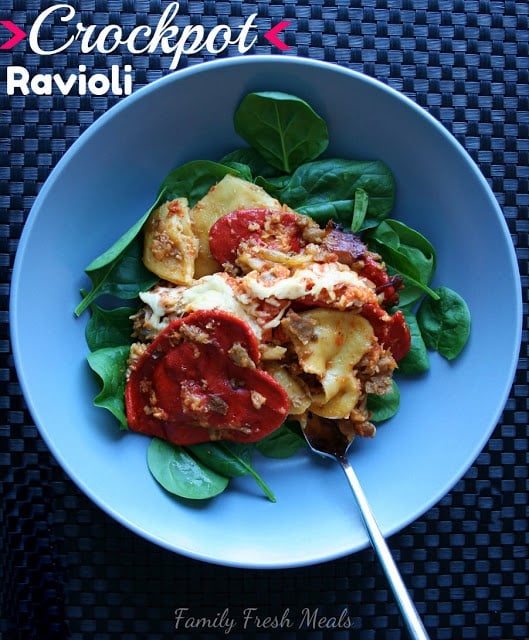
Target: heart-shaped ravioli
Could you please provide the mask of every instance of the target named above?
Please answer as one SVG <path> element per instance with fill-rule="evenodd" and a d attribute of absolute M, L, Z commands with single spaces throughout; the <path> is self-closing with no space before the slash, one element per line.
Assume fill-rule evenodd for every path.
<path fill-rule="evenodd" d="M 126 385 L 125 396 L 127 418 L 130 429 L 168 440 L 180 446 L 221 439 L 241 442 L 253 442 L 261 439 L 281 425 L 290 410 L 287 392 L 271 376 L 257 367 L 260 355 L 256 336 L 247 324 L 232 314 L 216 310 L 194 312 L 169 324 L 148 347 L 133 367 Z"/>

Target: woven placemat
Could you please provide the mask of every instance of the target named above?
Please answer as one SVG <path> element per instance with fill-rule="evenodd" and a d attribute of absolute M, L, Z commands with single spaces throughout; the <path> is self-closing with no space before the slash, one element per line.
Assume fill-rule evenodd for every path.
<path fill-rule="evenodd" d="M 4 639 L 135 639 L 245 637 L 256 632 L 260 638 L 405 638 L 402 622 L 372 550 L 318 566 L 282 571 L 253 571 L 212 566 L 167 552 L 130 533 L 101 512 L 67 478 L 48 451 L 27 412 L 15 374 L 9 345 L 8 294 L 14 254 L 24 221 L 43 182 L 70 144 L 120 98 L 109 96 L 5 96 L 5 70 L 8 65 L 24 65 L 31 74 L 48 70 L 49 58 L 31 53 L 25 40 L 11 50 L 0 50 L 1 225 L 0 230 L 1 412 L 0 439 L 1 515 L 0 632 Z M 469 152 L 489 182 L 503 210 L 517 252 L 525 293 L 528 285 L 529 125 L 528 3 L 467 0 L 262 1 L 254 2 L 181 1 L 177 25 L 201 24 L 209 29 L 220 23 L 238 27 L 246 16 L 256 12 L 260 39 L 248 54 L 259 53 L 309 57 L 333 62 L 380 79 L 417 102 L 439 120 Z M 390 539 L 390 545 L 433 639 L 529 639 L 527 462 L 528 432 L 527 323 L 525 319 L 520 365 L 504 414 L 485 449 L 455 488 L 424 516 Z M 168 3 L 157 0 L 86 0 L 70 2 L 83 24 L 132 26 L 156 23 Z M 134 64 L 136 89 L 169 72 L 170 58 L 162 55 L 82 54 L 74 45 L 68 54 L 53 56 L 54 71 L 66 71 L 86 63 L 88 71 L 107 70 L 111 64 Z M 0 0 L 0 20 L 10 20 L 26 31 L 51 1 Z M 281 36 L 291 49 L 282 53 L 268 43 L 263 34 L 283 19 L 290 23 Z M 180 60 L 180 68 L 212 58 L 199 54 Z M 58 28 L 42 35 L 52 44 L 67 32 Z M 177 630 L 175 610 L 188 608 Z M 216 628 L 198 629 L 201 619 Z M 231 48 L 220 55 L 237 55 Z M 246 631 L 243 621 L 251 613 Z M 238 627 L 228 628 L 232 618 Z"/>

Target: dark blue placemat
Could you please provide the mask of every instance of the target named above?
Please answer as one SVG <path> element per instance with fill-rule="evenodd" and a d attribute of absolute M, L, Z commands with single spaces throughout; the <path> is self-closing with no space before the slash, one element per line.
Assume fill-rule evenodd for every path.
<path fill-rule="evenodd" d="M 383 575 L 371 549 L 324 565 L 285 571 L 251 571 L 206 565 L 162 550 L 133 535 L 102 513 L 70 482 L 49 453 L 28 415 L 16 378 L 9 346 L 8 293 L 14 254 L 26 216 L 42 184 L 66 149 L 87 127 L 121 98 L 112 95 L 6 96 L 6 68 L 11 65 L 25 66 L 30 74 L 51 71 L 50 57 L 31 53 L 26 39 L 11 49 L 0 49 L 0 190 L 0 263 L 1 379 L 0 471 L 2 480 L 1 523 L 1 632 L 4 639 L 125 638 L 247 637 L 252 632 L 262 638 L 404 638 L 401 621 Z M 219 23 L 238 27 L 245 18 L 256 12 L 259 40 L 246 55 L 257 53 L 310 57 L 333 62 L 378 78 L 415 100 L 452 132 L 478 164 L 501 205 L 517 251 L 527 307 L 529 171 L 529 30 L 528 3 L 449 0 L 288 1 L 222 2 L 198 1 L 181 2 L 176 25 L 199 24 L 210 30 Z M 526 314 L 519 369 L 504 414 L 486 448 L 455 488 L 423 517 L 390 539 L 391 547 L 433 639 L 529 639 L 527 523 L 528 378 Z M 82 52 L 75 43 L 67 52 L 53 56 L 53 71 L 67 73 L 84 64 L 90 72 L 107 71 L 111 65 L 134 65 L 134 89 L 170 72 L 170 57 L 154 53 L 133 56 L 122 49 L 108 55 Z M 70 3 L 84 25 L 118 24 L 129 30 L 138 24 L 155 24 L 169 3 L 151 0 L 79 0 Z M 51 1 L 0 0 L 0 20 L 12 22 L 27 31 Z M 271 46 L 263 35 L 282 19 L 290 23 L 280 36 L 290 48 L 283 52 Z M 58 21 L 54 28 L 42 29 L 43 46 L 58 47 L 70 31 Z M 213 58 L 209 55 L 182 56 L 179 68 Z M 5 25 L 0 25 L 0 46 L 10 37 Z M 176 630 L 175 609 L 187 608 Z M 218 55 L 239 55 L 233 47 Z"/>

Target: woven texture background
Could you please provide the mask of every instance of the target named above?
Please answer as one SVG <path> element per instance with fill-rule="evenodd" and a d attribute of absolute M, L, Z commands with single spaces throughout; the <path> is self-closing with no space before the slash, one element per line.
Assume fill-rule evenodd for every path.
<path fill-rule="evenodd" d="M 325 616 L 339 616 L 346 607 L 354 626 L 348 630 L 259 630 L 259 637 L 393 639 L 407 637 L 385 580 L 371 549 L 324 565 L 292 570 L 259 572 L 210 566 L 166 552 L 129 533 L 101 512 L 69 481 L 46 448 L 28 414 L 16 378 L 9 346 L 8 309 L 9 284 L 16 246 L 27 215 L 42 184 L 70 144 L 119 98 L 109 96 L 6 96 L 5 69 L 10 64 L 26 66 L 31 73 L 54 71 L 75 70 L 84 63 L 89 71 L 106 70 L 111 64 L 133 64 L 136 89 L 169 72 L 170 56 L 115 53 L 110 56 L 82 54 L 72 46 L 67 53 L 42 58 L 31 52 L 25 40 L 9 51 L 0 51 L 0 211 L 0 322 L 1 380 L 0 471 L 2 494 L 0 513 L 0 634 L 3 638 L 127 640 L 197 637 L 192 630 L 174 631 L 174 609 L 188 606 L 190 615 L 211 617 L 229 607 L 230 615 L 241 620 L 245 607 L 257 607 L 260 616 L 281 616 L 287 607 L 294 619 L 307 607 Z M 201 23 L 208 29 L 220 23 L 240 26 L 242 17 L 258 12 L 259 41 L 251 52 L 309 57 L 334 62 L 377 78 L 415 100 L 441 122 L 469 152 L 489 182 L 503 210 L 517 251 L 527 305 L 529 172 L 529 26 L 527 2 L 462 0 L 323 0 L 232 2 L 182 1 L 177 24 Z M 456 487 L 423 517 L 390 539 L 391 547 L 433 639 L 529 639 L 528 596 L 528 435 L 527 318 L 526 314 L 520 364 L 505 412 L 486 448 Z M 84 24 L 122 24 L 125 28 L 156 23 L 168 2 L 140 0 L 69 0 Z M 0 0 L 0 20 L 11 20 L 26 31 L 50 1 Z M 291 48 L 283 54 L 268 44 L 263 34 L 282 19 L 291 22 L 283 38 Z M 58 26 L 42 37 L 63 41 L 67 28 Z M 180 67 L 201 63 L 207 57 L 182 58 Z M 219 629 L 201 637 L 223 637 Z"/>

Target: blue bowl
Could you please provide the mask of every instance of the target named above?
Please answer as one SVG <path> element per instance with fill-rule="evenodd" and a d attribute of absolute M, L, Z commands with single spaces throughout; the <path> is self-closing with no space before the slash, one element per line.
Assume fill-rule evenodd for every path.
<path fill-rule="evenodd" d="M 334 65 L 292 57 L 248 56 L 206 63 L 172 74 L 136 92 L 100 117 L 63 156 L 41 191 L 26 223 L 17 253 L 12 285 L 11 314 L 12 343 L 17 371 L 29 409 L 47 445 L 64 470 L 99 507 L 132 531 L 163 547 L 194 558 L 225 565 L 260 568 L 282 568 L 313 564 L 349 554 L 367 546 L 367 537 L 340 467 L 304 451 L 285 461 L 256 458 L 256 465 L 277 495 L 275 505 L 262 497 L 249 480 L 236 480 L 229 491 L 213 501 L 193 505 L 170 497 L 151 477 L 146 462 L 147 437 L 118 430 L 110 414 L 91 405 L 97 388 L 87 365 L 84 332 L 87 316 L 73 317 L 80 289 L 89 286 L 83 268 L 147 211 L 163 178 L 173 167 L 195 158 L 217 159 L 242 143 L 233 129 L 233 113 L 244 94 L 256 90 L 287 91 L 309 101 L 328 123 L 333 156 L 384 160 L 393 172 L 398 186 L 394 216 L 425 234 L 439 252 L 436 282 L 457 290 L 467 301 L 473 318 L 471 338 L 461 356 L 452 363 L 434 356 L 428 374 L 401 382 L 401 408 L 394 418 L 380 426 L 375 440 L 357 440 L 351 457 L 384 534 L 392 534 L 419 517 L 447 493 L 475 460 L 500 418 L 513 381 L 520 343 L 522 314 L 520 278 L 511 240 L 501 211 L 485 179 L 467 153 L 441 125 L 410 100 L 373 79 Z"/>

